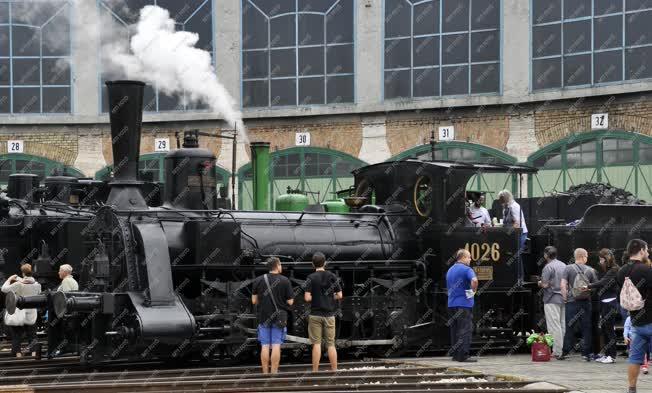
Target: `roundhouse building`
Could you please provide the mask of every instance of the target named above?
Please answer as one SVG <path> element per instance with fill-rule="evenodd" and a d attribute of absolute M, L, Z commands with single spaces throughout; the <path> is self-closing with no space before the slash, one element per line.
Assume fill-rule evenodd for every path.
<path fill-rule="evenodd" d="M 289 186 L 314 193 L 309 198 L 332 198 L 333 192 L 352 185 L 350 171 L 362 165 L 411 157 L 430 157 L 430 132 L 437 134 L 436 157 L 450 160 L 529 164 L 540 168 L 539 174 L 521 180 L 509 175 L 477 175 L 471 187 L 493 193 L 505 187 L 523 195 L 539 195 L 588 181 L 607 182 L 629 190 L 644 199 L 652 199 L 652 3 L 644 0 L 146 0 L 34 1 L 0 0 L 0 183 L 6 183 L 10 172 L 23 171 L 45 176 L 55 173 L 100 178 L 110 177 L 111 142 L 103 81 L 107 78 L 99 50 L 107 35 L 84 35 L 83 26 L 107 17 L 113 19 L 123 40 L 129 39 L 128 25 L 136 22 L 138 8 L 152 3 L 169 9 L 178 29 L 198 33 L 198 46 L 210 52 L 218 75 L 243 115 L 250 140 L 271 141 L 272 158 L 270 203 Z M 204 105 L 186 102 L 182 96 L 167 96 L 152 85 L 146 90 L 141 175 L 148 180 L 163 181 L 162 148 L 154 143 L 164 137 L 174 146 L 176 131 L 195 129 L 215 134 L 233 129 Z M 237 206 L 248 209 L 252 206 L 251 173 L 247 141 L 239 140 L 236 173 L 231 168 L 232 144 L 226 139 L 200 137 L 200 145 L 216 153 L 222 183 L 237 175 Z"/>

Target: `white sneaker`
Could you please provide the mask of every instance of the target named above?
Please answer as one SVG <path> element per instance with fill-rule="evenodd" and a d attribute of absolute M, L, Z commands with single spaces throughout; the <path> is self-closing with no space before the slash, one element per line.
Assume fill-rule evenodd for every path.
<path fill-rule="evenodd" d="M 601 363 L 608 357 L 604 356 L 600 356 L 594 360 L 596 361 L 594 362 L 598 362 Z"/>
<path fill-rule="evenodd" d="M 615 363 L 615 360 L 610 356 L 605 356 L 600 362 L 604 364 L 610 364 Z"/>

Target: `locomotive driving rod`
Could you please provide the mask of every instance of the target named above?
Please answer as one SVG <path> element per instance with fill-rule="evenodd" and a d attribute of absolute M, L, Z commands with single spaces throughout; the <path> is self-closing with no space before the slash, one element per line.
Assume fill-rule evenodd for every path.
<path fill-rule="evenodd" d="M 23 309 L 28 308 L 43 308 L 47 306 L 48 302 L 48 298 L 46 294 L 27 296 L 25 297 L 16 295 L 14 292 L 8 292 L 5 297 L 5 307 L 9 315 L 13 315 L 17 308 Z"/>

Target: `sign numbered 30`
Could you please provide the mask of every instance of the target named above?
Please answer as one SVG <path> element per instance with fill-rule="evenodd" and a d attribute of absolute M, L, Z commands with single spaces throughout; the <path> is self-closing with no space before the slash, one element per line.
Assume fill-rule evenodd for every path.
<path fill-rule="evenodd" d="M 295 145 L 298 146 L 309 146 L 310 144 L 310 133 L 306 132 L 299 132 L 295 134 Z"/>

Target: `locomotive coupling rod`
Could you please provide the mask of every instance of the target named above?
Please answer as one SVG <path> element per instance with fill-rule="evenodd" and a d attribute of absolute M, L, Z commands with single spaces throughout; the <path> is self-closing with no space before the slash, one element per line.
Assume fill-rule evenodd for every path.
<path fill-rule="evenodd" d="M 57 292 L 52 296 L 55 313 L 58 318 L 62 318 L 67 312 L 84 311 L 93 311 L 98 309 L 101 305 L 101 299 L 99 295 L 91 296 L 77 296 L 73 293 Z"/>
<path fill-rule="evenodd" d="M 13 292 L 8 292 L 5 296 L 5 307 L 9 315 L 13 315 L 18 307 L 19 309 L 34 308 L 42 308 L 46 307 L 48 302 L 47 295 L 43 294 L 30 296 L 21 296 L 17 295 Z"/>

